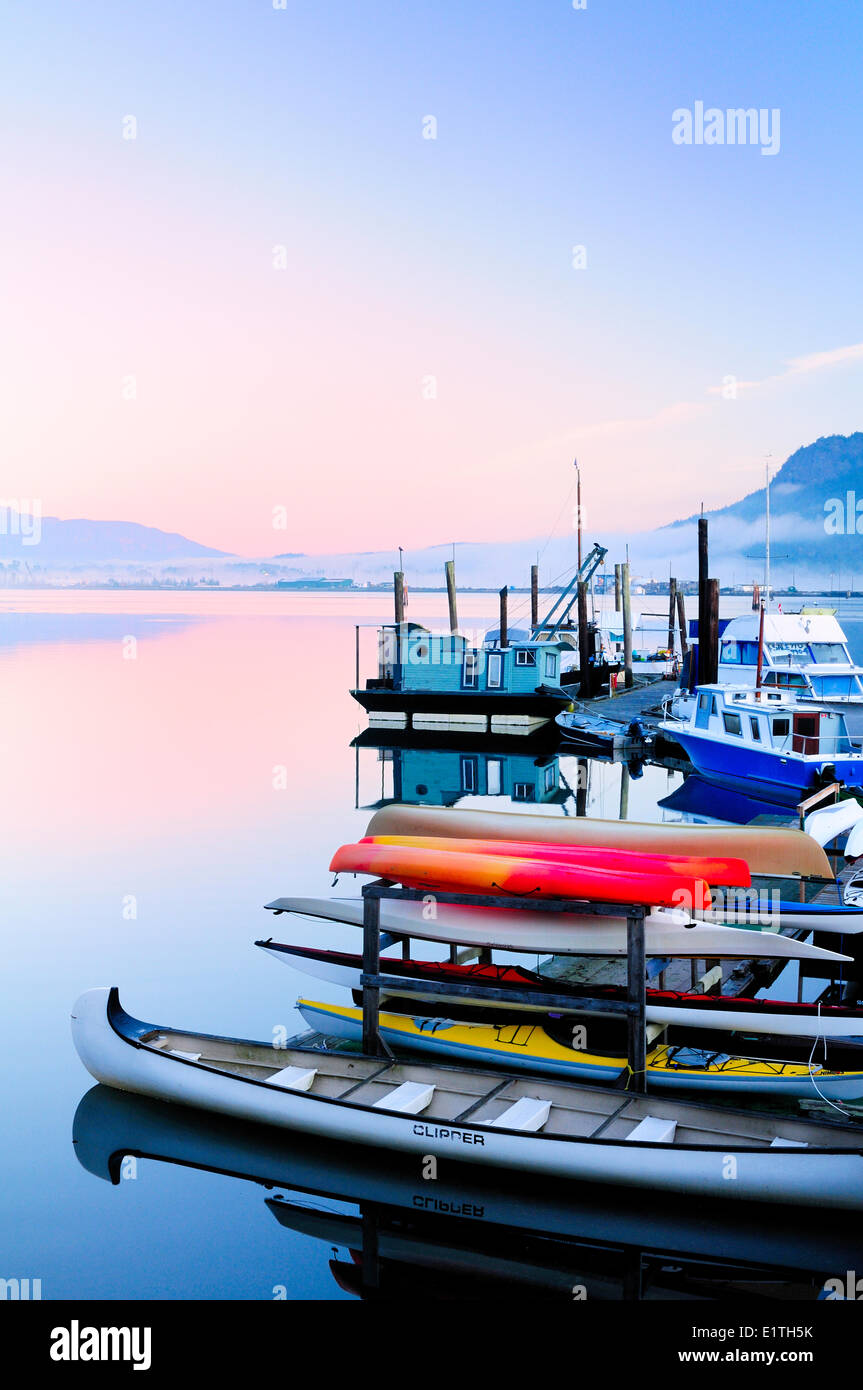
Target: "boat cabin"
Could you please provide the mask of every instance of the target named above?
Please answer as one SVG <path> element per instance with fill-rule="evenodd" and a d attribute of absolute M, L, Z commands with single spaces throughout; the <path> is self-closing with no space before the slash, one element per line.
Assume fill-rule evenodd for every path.
<path fill-rule="evenodd" d="M 863 699 L 863 669 L 855 664 L 849 652 L 845 633 L 833 614 L 800 612 L 795 614 L 765 613 L 762 682 L 768 688 L 793 691 L 816 699 Z M 722 684 L 754 684 L 758 665 L 759 615 L 744 615 L 721 625 L 718 676 Z"/>
<path fill-rule="evenodd" d="M 491 634 L 481 646 L 472 645 L 463 635 L 456 633 L 434 633 L 418 623 L 388 624 L 379 630 L 379 679 L 368 681 L 368 688 L 408 691 L 463 692 L 518 695 L 532 695 L 540 686 L 559 686 L 561 653 L 567 647 L 560 641 L 534 641 L 526 634 L 513 633 L 503 648 Z"/>
<path fill-rule="evenodd" d="M 689 721 L 691 728 L 726 743 L 747 747 L 754 752 L 793 754 L 822 759 L 851 755 L 856 751 L 848 734 L 844 715 L 831 709 L 799 706 L 792 690 L 764 688 L 760 692 L 748 687 L 706 686 L 697 691 L 690 710 Z"/>

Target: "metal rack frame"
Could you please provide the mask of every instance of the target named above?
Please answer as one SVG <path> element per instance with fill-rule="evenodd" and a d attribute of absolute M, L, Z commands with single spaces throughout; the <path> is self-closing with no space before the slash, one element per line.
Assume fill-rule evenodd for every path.
<path fill-rule="evenodd" d="M 363 1005 L 363 1052 L 370 1056 L 391 1055 L 378 1030 L 381 992 L 434 994 L 444 999 L 460 999 L 480 992 L 492 1002 L 512 1002 L 574 1012 L 626 1016 L 627 1024 L 628 1089 L 638 1094 L 646 1093 L 646 968 L 644 922 L 649 908 L 643 904 L 589 903 L 592 916 L 620 916 L 625 912 L 627 920 L 627 1000 L 611 1001 L 594 997 L 579 998 L 574 1010 L 572 996 L 550 995 L 527 989 L 502 991 L 489 984 L 413 981 L 381 973 L 380 901 L 384 899 L 425 902 L 432 898 L 435 903 L 564 913 L 584 913 L 584 899 L 514 898 L 510 896 L 442 892 L 399 887 L 382 879 L 362 887 L 364 906 L 362 972 L 361 981 Z M 391 939 L 409 938 L 409 930 L 389 933 Z"/>

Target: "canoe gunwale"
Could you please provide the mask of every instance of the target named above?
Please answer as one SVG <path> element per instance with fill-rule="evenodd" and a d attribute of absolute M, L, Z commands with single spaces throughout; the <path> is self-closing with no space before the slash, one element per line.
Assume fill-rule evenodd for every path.
<path fill-rule="evenodd" d="M 289 1094 L 292 1101 L 325 1103 L 333 1111 L 341 1109 L 357 1114 L 366 1114 L 411 1125 L 418 1121 L 418 1116 L 391 1111 L 366 1103 L 303 1092 L 276 1092 L 267 1080 L 236 1075 L 209 1064 L 161 1051 L 145 1042 L 146 1034 L 175 1033 L 200 1040 L 271 1049 L 272 1044 L 220 1035 L 188 1032 L 182 1029 L 145 1023 L 128 1014 L 120 1004 L 118 987 L 112 985 L 107 994 L 105 1020 L 111 1032 L 126 1045 L 172 1063 L 243 1085 L 265 1089 L 273 1097 Z M 644 1149 L 663 1153 L 728 1154 L 778 1156 L 768 1143 L 738 1145 L 734 1137 L 727 1143 L 705 1144 L 681 1142 L 667 1143 L 588 1135 L 574 1135 L 531 1132 L 457 1117 L 450 1120 L 428 1121 L 442 1129 L 474 1130 L 522 1140 L 630 1151 L 635 1154 Z M 858 1145 L 825 1145 L 781 1148 L 782 1159 L 808 1159 L 831 1156 L 863 1158 L 863 1130 Z M 596 1128 L 606 1128 L 609 1120 L 618 1117 L 626 1106 L 635 1102 L 678 1105 L 683 1109 L 700 1111 L 716 1116 L 716 1107 L 698 1100 L 679 1101 L 662 1096 L 625 1094 L 617 1110 L 602 1118 Z M 524 1082 L 524 1076 L 506 1071 L 447 1064 L 435 1058 L 433 1066 L 441 1072 L 463 1076 L 465 1072 L 488 1079 L 490 1090 L 504 1082 Z M 536 1076 L 535 1084 L 562 1087 L 608 1097 L 609 1085 Z M 764 1115 L 764 1119 L 820 1130 L 848 1132 L 848 1126 L 829 1120 Z M 378 1063 L 384 1071 L 394 1066 L 402 1070 L 411 1066 L 410 1060 L 387 1063 L 359 1052 L 342 1053 L 356 1061 Z M 299 1045 L 284 1050 L 316 1058 L 333 1054 Z M 751 1120 L 752 1111 L 723 1106 L 720 1115 Z M 272 1123 L 250 1119 L 251 1123 Z"/>

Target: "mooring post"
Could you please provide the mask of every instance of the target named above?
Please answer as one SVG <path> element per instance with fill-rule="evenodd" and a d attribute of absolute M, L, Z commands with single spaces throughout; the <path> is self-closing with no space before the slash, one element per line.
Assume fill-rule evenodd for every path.
<path fill-rule="evenodd" d="M 363 954 L 362 967 L 364 976 L 380 976 L 380 899 L 376 896 L 364 895 L 363 942 Z M 362 989 L 363 1003 L 363 1052 L 370 1056 L 380 1056 L 383 1052 L 379 1032 L 380 987 L 364 984 Z"/>
<path fill-rule="evenodd" d="M 632 651 L 632 633 L 630 579 L 630 568 L 628 562 L 621 565 L 621 578 L 624 642 L 624 651 L 625 689 L 633 688 Z"/>
<path fill-rule="evenodd" d="M 646 1012 L 644 906 L 630 905 L 627 914 L 627 987 L 628 1003 L 635 1006 L 628 1015 L 628 1061 L 631 1072 L 628 1090 L 643 1095 L 646 1091 Z"/>
<path fill-rule="evenodd" d="M 578 580 L 577 594 L 578 628 L 580 675 L 579 697 L 583 699 L 589 698 L 591 694 L 587 606 L 587 582 Z"/>
<path fill-rule="evenodd" d="M 445 562 L 445 571 L 448 602 L 450 630 L 452 634 L 458 632 L 457 602 L 457 595 L 455 577 L 455 567 L 453 559 Z"/>
<path fill-rule="evenodd" d="M 700 635 L 699 646 L 704 642 L 705 670 L 706 674 L 704 678 L 699 676 L 699 684 L 712 684 L 718 682 L 719 624 L 719 582 L 715 579 L 708 579 L 706 589 L 705 612 L 705 630 L 703 640 Z"/>
<path fill-rule="evenodd" d="M 699 686 L 710 683 L 707 673 L 709 661 L 706 636 L 707 622 L 707 592 L 709 561 L 708 538 L 708 520 L 703 516 L 698 519 L 698 666 L 697 682 Z"/>
<path fill-rule="evenodd" d="M 614 571 L 615 599 L 615 612 L 621 612 L 621 564 L 615 563 Z"/>
<path fill-rule="evenodd" d="M 685 599 L 681 588 L 678 588 L 676 593 L 677 613 L 682 658 L 686 656 L 688 649 L 688 644 L 686 632 Z"/>
<path fill-rule="evenodd" d="M 530 581 L 531 597 L 531 625 L 532 629 L 538 628 L 538 615 L 539 611 L 538 602 L 538 564 L 531 565 L 531 577 Z"/>
<path fill-rule="evenodd" d="M 675 638 L 676 612 L 677 579 L 672 577 L 669 582 L 669 603 L 668 624 L 667 647 L 673 656 L 674 652 Z"/>

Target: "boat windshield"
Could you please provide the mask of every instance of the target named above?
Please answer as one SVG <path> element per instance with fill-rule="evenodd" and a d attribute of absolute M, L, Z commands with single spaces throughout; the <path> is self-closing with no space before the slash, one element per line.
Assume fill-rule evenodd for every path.
<path fill-rule="evenodd" d="M 812 676 L 811 681 L 813 693 L 821 698 L 840 697 L 855 697 L 860 698 L 863 694 L 863 685 L 857 675 L 832 674 L 821 676 Z"/>
<path fill-rule="evenodd" d="M 820 664 L 851 665 L 850 657 L 844 645 L 837 642 L 789 642 L 770 642 L 766 644 L 773 666 L 780 666 Z"/>

